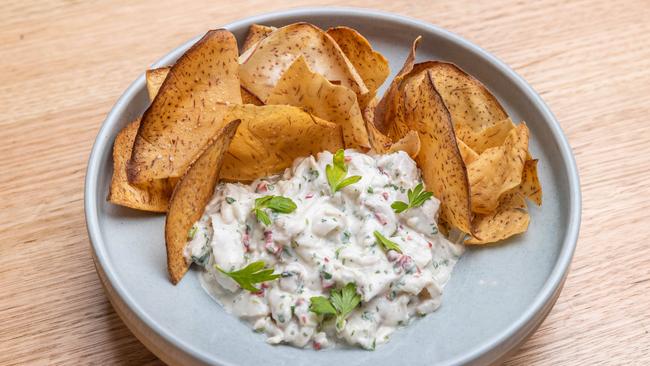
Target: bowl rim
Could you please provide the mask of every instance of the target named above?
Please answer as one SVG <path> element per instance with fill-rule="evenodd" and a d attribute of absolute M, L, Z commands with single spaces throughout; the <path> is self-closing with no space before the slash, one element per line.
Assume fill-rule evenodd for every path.
<path fill-rule="evenodd" d="M 347 7 L 302 7 L 293 9 L 270 12 L 241 19 L 227 24 L 221 27 L 227 29 L 272 21 L 276 18 L 316 16 L 323 17 L 352 16 L 390 22 L 425 29 L 460 46 L 468 52 L 473 53 L 503 72 L 509 82 L 516 84 L 540 111 L 558 145 L 561 158 L 566 167 L 569 197 L 566 231 L 560 252 L 551 272 L 529 307 L 510 325 L 487 340 L 449 361 L 450 364 L 466 364 L 489 358 L 494 361 L 516 347 L 515 341 L 531 332 L 531 324 L 541 322 L 540 316 L 557 297 L 568 272 L 577 243 L 581 218 L 581 193 L 577 165 L 568 141 L 555 117 L 542 99 L 525 80 L 499 59 L 476 45 L 449 31 L 424 21 L 392 13 L 370 9 Z M 111 147 L 113 139 L 111 132 L 133 98 L 145 85 L 145 77 L 143 72 L 122 94 L 104 120 L 93 145 L 87 164 L 84 192 L 84 206 L 86 225 L 96 266 L 100 266 L 113 289 L 130 310 L 153 332 L 191 357 L 208 364 L 212 363 L 227 364 L 217 355 L 203 352 L 163 328 L 142 309 L 128 294 L 115 273 L 102 239 L 97 202 L 99 169 L 103 152 Z M 202 36 L 197 36 L 169 52 L 152 65 L 166 64 L 179 56 Z M 499 355 L 493 353 L 500 348 Z"/>

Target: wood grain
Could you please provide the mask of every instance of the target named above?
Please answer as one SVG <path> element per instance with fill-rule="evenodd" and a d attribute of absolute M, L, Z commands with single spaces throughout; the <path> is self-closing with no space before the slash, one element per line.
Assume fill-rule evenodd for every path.
<path fill-rule="evenodd" d="M 93 267 L 83 216 L 83 180 L 87 158 L 96 134 L 108 110 L 128 84 L 152 62 L 186 40 L 210 28 L 253 14 L 294 6 L 316 4 L 309 1 L 247 1 L 238 6 L 212 1 L 30 1 L 5 1 L 0 8 L 0 216 L 0 364 L 157 364 L 161 363 L 133 337 L 113 311 L 104 294 Z M 584 201 L 582 230 L 571 273 L 557 305 L 535 335 L 506 363 L 510 365 L 603 364 L 650 364 L 650 197 L 650 3 L 644 0 L 616 2 L 602 0 L 584 1 L 545 0 L 531 3 L 512 0 L 486 2 L 378 1 L 322 1 L 318 3 L 381 9 L 419 18 L 446 28 L 482 46 L 513 67 L 542 95 L 558 118 L 570 140 L 579 165 Z"/>

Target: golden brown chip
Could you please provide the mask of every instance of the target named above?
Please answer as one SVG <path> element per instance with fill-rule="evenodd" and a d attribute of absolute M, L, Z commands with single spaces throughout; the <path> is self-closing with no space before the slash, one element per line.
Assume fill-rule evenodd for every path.
<path fill-rule="evenodd" d="M 271 91 L 266 104 L 289 105 L 300 107 L 317 117 L 341 125 L 346 148 L 354 148 L 366 152 L 370 147 L 368 136 L 355 93 L 351 90 L 345 87 L 332 84 L 323 76 L 311 71 L 303 56 L 299 55 L 285 72 Z"/>
<path fill-rule="evenodd" d="M 188 270 L 189 264 L 184 257 L 183 252 L 188 239 L 188 233 L 195 222 L 199 220 L 203 213 L 206 205 L 212 197 L 218 179 L 224 156 L 239 125 L 239 121 L 232 121 L 214 136 L 210 138 L 205 148 L 194 162 L 192 162 L 174 190 L 165 223 L 165 237 L 167 254 L 168 270 L 172 283 L 177 284 Z"/>
<path fill-rule="evenodd" d="M 258 178 L 279 173 L 291 166 L 296 158 L 312 155 L 325 150 L 336 151 L 344 146 L 341 130 L 338 125 L 315 117 L 297 107 L 284 105 L 268 105 L 262 106 L 243 105 L 232 107 L 227 119 L 241 119 L 241 124 L 226 155 L 221 173 L 223 179 L 242 181 L 251 181 Z"/>
<path fill-rule="evenodd" d="M 449 223 L 466 233 L 471 233 L 470 193 L 467 172 L 460 153 L 458 149 L 450 116 L 440 96 L 436 91 L 430 74 L 426 73 L 423 79 L 406 85 L 404 93 L 413 94 L 413 98 L 405 98 L 404 113 L 404 121 L 410 129 L 418 132 L 421 144 L 421 148 L 416 160 L 418 167 L 422 170 L 423 178 L 426 186 L 441 202 L 441 213 L 447 219 Z M 408 89 L 414 89 L 412 93 Z"/>
<path fill-rule="evenodd" d="M 271 91 L 284 72 L 300 54 L 304 56 L 310 68 L 315 72 L 322 75 L 332 83 L 341 85 L 351 89 L 358 95 L 366 94 L 368 90 L 363 81 L 351 63 L 333 39 L 322 30 L 310 24 L 304 23 L 296 23 L 278 29 L 259 42 L 250 53 L 240 59 L 240 72 L 242 86 L 265 103 Z"/>
<path fill-rule="evenodd" d="M 397 109 L 400 107 L 399 88 L 402 81 L 412 70 L 415 62 L 416 51 L 422 36 L 418 36 L 413 42 L 409 53 L 401 69 L 392 81 L 389 87 L 382 98 L 377 105 L 374 111 L 374 124 L 377 129 L 383 133 L 386 134 L 395 119 L 395 114 L 397 113 Z"/>
<path fill-rule="evenodd" d="M 242 87 L 240 90 L 243 104 L 251 104 L 259 106 L 264 104 L 255 96 Z"/>
<path fill-rule="evenodd" d="M 377 103 L 377 99 L 374 97 L 362 111 L 362 114 L 368 134 L 371 150 L 377 153 L 385 153 L 388 149 L 392 143 L 390 139 L 376 128 L 374 124 L 374 113 Z"/>
<path fill-rule="evenodd" d="M 147 88 L 150 99 L 153 101 L 166 77 L 171 67 L 162 67 L 160 68 L 147 70 L 146 73 Z M 242 103 L 245 104 L 263 105 L 263 103 L 256 97 L 243 88 L 240 88 Z"/>
<path fill-rule="evenodd" d="M 377 90 L 383 84 L 390 73 L 388 61 L 382 54 L 374 50 L 366 38 L 352 28 L 342 26 L 328 29 L 327 32 L 336 42 L 348 58 L 359 74 L 370 91 L 359 99 L 359 103 L 362 109 L 374 98 Z"/>
<path fill-rule="evenodd" d="M 158 180 L 142 184 L 137 186 L 129 184 L 127 180 L 126 167 L 127 161 L 131 155 L 132 146 L 140 123 L 140 118 L 129 124 L 119 132 L 115 140 L 113 148 L 113 174 L 108 199 L 112 203 L 140 210 L 155 212 L 166 212 L 173 187 L 167 180 Z"/>
<path fill-rule="evenodd" d="M 526 206 L 524 198 L 521 194 L 514 194 L 506 196 L 508 199 L 502 200 L 495 212 L 483 215 L 483 214 L 476 215 L 473 222 L 475 231 L 475 236 L 465 241 L 465 244 L 484 244 L 496 242 L 526 231 L 528 227 L 530 219 L 528 212 L 524 209 Z"/>
<path fill-rule="evenodd" d="M 149 108 L 145 111 L 135 141 L 131 158 L 127 165 L 128 180 L 132 183 L 143 183 L 151 180 L 180 176 L 208 140 L 212 136 L 224 126 L 223 118 L 228 110 L 227 103 L 241 103 L 239 84 L 237 56 L 237 44 L 233 35 L 225 30 L 211 30 L 182 56 L 172 68 Z"/>
<path fill-rule="evenodd" d="M 468 175 L 471 188 L 471 197 L 472 211 L 478 213 L 489 214 L 495 211 L 502 194 L 518 186 L 521 182 L 524 165 L 527 155 L 529 132 L 525 124 L 521 123 L 515 129 L 511 130 L 503 145 L 485 150 L 477 159 L 467 166 Z"/>
<path fill-rule="evenodd" d="M 278 28 L 256 24 L 252 24 L 249 28 L 247 36 L 243 44 L 242 48 L 242 52 L 244 52 L 266 37 L 275 30 Z"/>
<path fill-rule="evenodd" d="M 467 126 L 459 126 L 460 130 L 456 130 L 456 136 L 479 154 L 489 148 L 496 147 L 502 145 L 511 130 L 516 127 L 510 118 L 506 118 L 482 129 L 477 131 Z"/>
<path fill-rule="evenodd" d="M 457 143 L 462 159 L 466 166 L 468 165 L 477 159 L 479 155 L 473 149 L 468 146 L 461 140 L 457 138 Z"/>
<path fill-rule="evenodd" d="M 497 122 L 508 118 L 507 114 L 498 101 L 483 84 L 453 64 L 436 61 L 419 64 L 414 66 L 414 70 L 426 69 L 431 71 L 435 86 L 451 114 L 455 129 L 459 131 L 466 127 L 479 131 Z M 462 138 L 470 147 L 474 145 Z"/>
<path fill-rule="evenodd" d="M 524 165 L 521 183 L 517 190 L 519 192 L 537 204 L 535 205 L 541 206 L 542 202 L 542 188 L 538 176 L 537 168 L 538 160 L 534 159 L 535 160 L 527 160 Z"/>
<path fill-rule="evenodd" d="M 146 71 L 146 84 L 149 97 L 150 100 L 153 101 L 165 79 L 171 67 L 167 66 L 168 67 L 163 67 L 152 69 Z"/>
<path fill-rule="evenodd" d="M 409 131 L 405 136 L 396 142 L 392 144 L 388 150 L 388 153 L 391 153 L 399 151 L 403 151 L 407 153 L 411 158 L 415 159 L 418 155 L 420 151 L 421 145 L 418 133 L 415 131 Z"/>

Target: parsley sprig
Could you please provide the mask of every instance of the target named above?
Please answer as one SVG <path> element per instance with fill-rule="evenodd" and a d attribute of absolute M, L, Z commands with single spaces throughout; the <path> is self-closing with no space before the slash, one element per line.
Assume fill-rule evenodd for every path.
<path fill-rule="evenodd" d="M 399 253 L 402 253 L 402 251 L 398 244 L 390 240 L 377 231 L 374 231 L 374 235 L 378 242 L 386 251 L 393 250 Z"/>
<path fill-rule="evenodd" d="M 413 189 L 408 189 L 407 195 L 409 202 L 407 203 L 400 201 L 396 201 L 391 204 L 391 206 L 396 213 L 400 213 L 410 208 L 418 207 L 422 206 L 424 202 L 431 198 L 433 194 L 432 192 L 425 191 L 421 182 Z"/>
<path fill-rule="evenodd" d="M 353 283 L 348 283 L 346 286 L 339 290 L 331 290 L 329 299 L 323 296 L 311 297 L 310 300 L 310 311 L 320 315 L 329 316 L 334 316 L 336 319 L 336 328 L 339 332 L 343 330 L 346 323 L 346 319 L 353 310 L 358 306 L 361 301 L 361 297 L 356 290 L 356 285 Z"/>
<path fill-rule="evenodd" d="M 228 272 L 216 265 L 214 266 L 217 270 L 233 279 L 241 288 L 251 292 L 259 292 L 260 290 L 253 285 L 255 284 L 275 280 L 281 276 L 281 274 L 274 274 L 272 269 L 265 269 L 265 261 L 256 261 L 246 266 L 245 268 L 235 271 Z"/>
<path fill-rule="evenodd" d="M 333 155 L 333 164 L 328 164 L 325 169 L 328 183 L 329 183 L 332 193 L 335 193 L 345 187 L 355 183 L 363 178 L 360 176 L 354 176 L 346 177 L 348 170 L 345 162 L 344 149 L 340 149 Z"/>
<path fill-rule="evenodd" d="M 255 201 L 255 205 L 252 211 L 254 212 L 258 220 L 267 226 L 271 225 L 271 220 L 267 213 L 263 210 L 267 208 L 275 212 L 284 213 L 292 213 L 298 206 L 289 198 L 281 196 L 268 195 L 263 197 L 257 198 Z"/>

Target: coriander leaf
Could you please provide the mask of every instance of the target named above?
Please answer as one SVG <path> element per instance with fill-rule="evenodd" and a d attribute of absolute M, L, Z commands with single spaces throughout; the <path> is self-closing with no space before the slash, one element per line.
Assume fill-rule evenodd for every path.
<path fill-rule="evenodd" d="M 433 192 L 423 191 L 424 187 L 420 182 L 414 189 L 408 189 L 407 195 L 409 202 L 408 204 L 404 202 L 400 201 L 395 201 L 391 206 L 396 213 L 400 213 L 410 208 L 419 207 L 423 205 L 425 201 L 429 199 L 433 196 Z"/>
<path fill-rule="evenodd" d="M 282 274 L 273 274 L 274 269 L 264 269 L 265 265 L 264 261 L 257 261 L 252 263 L 251 263 L 244 268 L 236 271 L 228 272 L 215 265 L 215 268 L 219 271 L 233 279 L 241 288 L 251 292 L 259 292 L 260 290 L 253 285 L 255 284 L 274 280 L 280 277 Z"/>
<path fill-rule="evenodd" d="M 401 249 L 398 244 L 390 240 L 383 236 L 380 232 L 376 231 L 374 231 L 374 235 L 377 240 L 386 251 L 393 250 L 399 253 L 402 253 Z"/>
<path fill-rule="evenodd" d="M 353 176 L 346 178 L 347 172 L 347 167 L 345 163 L 344 149 L 340 149 L 333 155 L 333 164 L 328 164 L 325 170 L 328 183 L 333 194 L 345 187 L 355 183 L 363 178 L 360 176 Z"/>
<path fill-rule="evenodd" d="M 331 303 L 330 300 L 322 296 L 312 297 L 311 296 L 309 310 L 317 314 L 322 315 L 336 315 L 336 310 Z"/>
<path fill-rule="evenodd" d="M 409 205 L 407 203 L 400 201 L 396 201 L 392 203 L 391 206 L 396 213 L 400 213 L 404 211 L 409 208 Z"/>
<path fill-rule="evenodd" d="M 275 212 L 284 213 L 291 213 L 298 207 L 290 198 L 279 196 L 268 195 L 268 196 L 261 197 L 256 199 L 254 207 L 252 210 L 260 222 L 267 226 L 271 225 L 272 222 L 268 214 L 263 210 L 267 208 Z"/>

